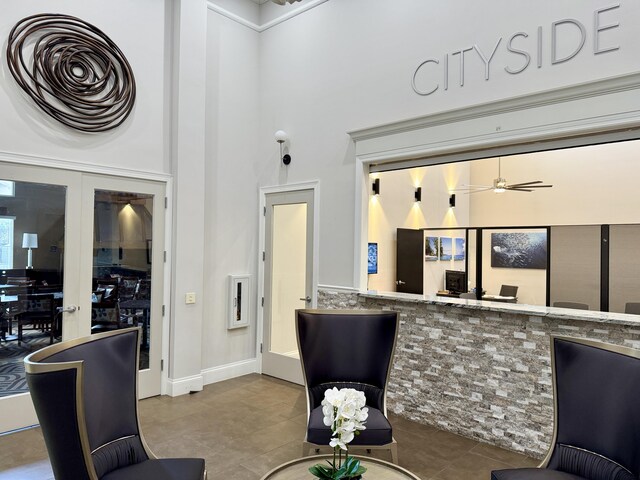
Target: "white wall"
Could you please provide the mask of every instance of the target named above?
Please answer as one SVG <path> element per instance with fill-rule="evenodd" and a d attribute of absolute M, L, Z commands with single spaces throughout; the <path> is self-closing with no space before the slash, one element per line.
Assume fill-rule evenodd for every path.
<path fill-rule="evenodd" d="M 261 100 L 260 151 L 265 159 L 274 151 L 273 132 L 282 127 L 291 134 L 293 162 L 281 183 L 319 178 L 322 182 L 320 252 L 321 260 L 320 284 L 353 286 L 354 194 L 355 175 L 353 146 L 345 132 L 358 128 L 494 100 L 636 71 L 640 40 L 635 32 L 640 20 L 640 3 L 624 1 L 616 17 L 622 24 L 608 39 L 621 45 L 620 51 L 595 56 L 590 49 L 592 38 L 587 40 L 585 49 L 569 62 L 551 65 L 548 54 L 550 46 L 549 31 L 552 22 L 569 17 L 591 26 L 594 9 L 610 3 L 575 0 L 560 2 L 545 2 L 545 9 L 536 3 L 522 1 L 466 2 L 459 4 L 405 0 L 400 7 L 397 2 L 356 0 L 346 2 L 332 0 L 261 34 Z M 425 59 L 476 44 L 488 49 L 501 36 L 506 37 L 518 31 L 526 31 L 533 35 L 539 25 L 543 26 L 545 55 L 542 69 L 532 65 L 520 75 L 510 75 L 501 68 L 493 68 L 489 82 L 485 80 L 479 56 L 470 56 L 466 65 L 467 77 L 463 88 L 452 80 L 447 91 L 442 88 L 432 95 L 424 97 L 417 96 L 410 87 L 413 70 Z M 509 63 L 512 57 L 504 50 L 498 50 L 495 66 Z"/>
<path fill-rule="evenodd" d="M 207 15 L 207 53 L 205 197 L 204 280 L 204 316 L 202 338 L 202 367 L 206 369 L 255 357 L 256 294 L 250 300 L 250 327 L 227 331 L 228 274 L 252 274 L 251 292 L 257 292 L 258 227 L 259 187 L 265 174 L 279 168 L 278 159 L 261 157 L 257 152 L 259 90 L 260 86 L 259 63 L 259 34 L 210 10 Z M 277 152 L 277 144 L 273 141 L 273 153 Z"/>
<path fill-rule="evenodd" d="M 0 36 L 5 46 L 10 29 L 20 20 L 29 15 L 45 12 L 56 12 L 76 16 L 99 27 L 118 45 L 132 66 L 136 81 L 137 91 L 135 107 L 129 118 L 115 130 L 93 135 L 81 133 L 62 126 L 39 110 L 20 90 L 10 73 L 3 54 L 0 81 L 0 153 L 7 152 L 61 159 L 70 161 L 154 172 L 170 173 L 169 159 L 164 139 L 169 136 L 164 127 L 165 87 L 165 2 L 153 0 L 141 0 L 137 1 L 117 0 L 110 2 L 67 0 L 34 0 L 27 2 L 4 2 L 0 25 Z"/>
<path fill-rule="evenodd" d="M 125 1 L 33 0 L 29 2 L 7 2 L 0 20 L 0 36 L 5 39 L 11 27 L 23 16 L 48 10 L 76 15 L 103 28 L 122 49 L 134 68 L 138 90 L 135 111 L 126 123 L 114 131 L 98 135 L 83 135 L 58 127 L 30 106 L 17 89 L 5 66 L 0 82 L 0 151 L 65 159 L 86 164 L 174 174 L 175 237 L 173 246 L 175 302 L 182 300 L 183 288 L 196 290 L 203 302 L 194 307 L 175 306 L 172 361 L 180 364 L 172 373 L 179 377 L 194 375 L 202 369 L 254 357 L 255 327 L 228 332 L 224 328 L 227 274 L 257 272 L 258 187 L 320 179 L 320 284 L 354 287 L 355 175 L 354 146 L 346 132 L 354 129 L 637 71 L 640 42 L 636 29 L 640 22 L 640 3 L 624 0 L 618 13 L 606 18 L 620 21 L 621 27 L 603 35 L 605 41 L 621 45 L 619 51 L 594 56 L 591 50 L 591 35 L 582 52 L 569 62 L 549 65 L 550 23 L 569 16 L 591 26 L 594 9 L 611 3 L 573 0 L 539 3 L 517 0 L 454 3 L 405 0 L 401 3 L 378 0 L 332 0 L 259 34 L 246 27 L 202 10 L 201 0 L 176 21 L 183 31 L 173 31 L 169 13 L 174 3 L 151 0 Z M 452 80 L 448 88 L 422 98 L 411 90 L 411 74 L 423 60 L 476 44 L 488 51 L 497 39 L 521 30 L 531 33 L 526 43 L 532 48 L 537 27 L 544 26 L 544 56 L 542 69 L 533 64 L 520 75 L 510 75 L 500 67 L 515 60 L 503 48 L 496 52 L 489 82 L 485 80 L 483 66 L 478 56 L 467 57 L 465 87 Z M 290 133 L 291 166 L 282 168 L 272 133 L 280 128 Z M 171 59 L 181 58 L 171 82 L 167 76 Z M 206 35 L 202 34 L 201 17 L 191 16 L 196 9 L 206 16 Z M 206 63 L 206 96 L 200 79 Z M 201 109 L 206 104 L 206 124 Z"/>
<path fill-rule="evenodd" d="M 502 158 L 502 176 L 510 183 L 517 183 L 540 179 L 553 188 L 539 189 L 533 193 L 511 192 L 496 194 L 491 191 L 471 194 L 471 221 L 473 226 L 546 225 L 573 225 L 638 223 L 637 206 L 640 202 L 640 191 L 637 187 L 638 160 L 640 153 L 640 141 L 622 142 L 512 156 Z M 497 157 L 471 162 L 471 184 L 491 184 L 498 171 Z"/>
<path fill-rule="evenodd" d="M 381 195 L 369 197 L 369 229 L 368 242 L 378 242 L 379 265 L 378 273 L 369 275 L 368 290 L 395 291 L 396 269 L 396 228 L 409 228 L 413 229 L 466 226 L 469 220 L 468 196 L 457 195 L 456 208 L 449 208 L 450 191 L 469 182 L 469 167 L 467 163 L 460 163 L 386 172 L 371 176 L 371 183 L 375 177 L 380 179 Z M 437 280 L 444 272 L 444 262 L 425 262 L 425 293 L 433 293 Z M 417 186 L 422 187 L 422 202 L 415 202 L 414 193 Z M 424 262 L 424 256 L 415 260 Z M 443 236 L 450 235 L 446 232 L 441 232 Z M 442 290 L 442 281 L 439 286 Z"/>

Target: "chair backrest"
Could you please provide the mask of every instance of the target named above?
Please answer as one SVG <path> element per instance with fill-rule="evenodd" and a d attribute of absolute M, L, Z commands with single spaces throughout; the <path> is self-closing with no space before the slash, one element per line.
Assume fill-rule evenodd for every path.
<path fill-rule="evenodd" d="M 42 317 L 53 319 L 55 315 L 55 302 L 53 293 L 47 294 L 18 294 L 18 301 L 21 306 L 21 310 L 25 313 Z"/>
<path fill-rule="evenodd" d="M 558 337 L 552 337 L 551 346 L 556 419 L 554 430 L 554 438 L 548 468 L 559 470 L 587 479 L 614 478 L 618 480 L 637 479 L 640 472 L 640 410 L 637 405 L 640 394 L 640 351 L 629 348 L 587 340 Z"/>
<path fill-rule="evenodd" d="M 134 299 L 137 290 L 138 282 L 138 278 L 134 277 L 121 277 L 120 279 L 118 295 L 118 300 L 121 301 L 131 300 Z"/>
<path fill-rule="evenodd" d="M 477 299 L 477 297 L 476 293 L 468 292 L 464 293 L 461 293 L 459 296 L 460 299 Z"/>
<path fill-rule="evenodd" d="M 502 296 L 511 297 L 515 297 L 517 296 L 518 286 L 508 285 L 502 285 L 500 291 L 499 295 Z"/>
<path fill-rule="evenodd" d="M 98 302 L 96 303 L 92 303 L 92 317 L 91 315 L 92 324 L 100 323 L 105 324 L 120 324 L 120 311 L 118 303 L 104 302 Z"/>
<path fill-rule="evenodd" d="M 341 388 L 354 388 L 365 393 L 368 405 L 381 410 L 386 416 L 386 388 L 391 366 L 398 330 L 398 313 L 390 311 L 350 310 L 296 310 L 296 320 L 298 343 L 309 400 L 308 405 L 310 411 L 320 405 L 326 389 L 334 387 Z"/>
<path fill-rule="evenodd" d="M 56 479 L 96 480 L 112 470 L 142 461 L 152 457 L 140 433 L 137 411 L 137 388 L 138 354 L 140 330 L 135 327 L 96 335 L 53 345 L 42 349 L 25 358 L 26 375 L 33 402 L 38 416 Z"/>
<path fill-rule="evenodd" d="M 629 302 L 625 304 L 625 313 L 632 314 L 640 315 L 640 303 L 636 302 Z"/>
<path fill-rule="evenodd" d="M 554 302 L 553 305 L 554 307 L 565 308 L 574 309 L 589 310 L 589 305 L 582 303 L 558 301 L 560 302 Z"/>

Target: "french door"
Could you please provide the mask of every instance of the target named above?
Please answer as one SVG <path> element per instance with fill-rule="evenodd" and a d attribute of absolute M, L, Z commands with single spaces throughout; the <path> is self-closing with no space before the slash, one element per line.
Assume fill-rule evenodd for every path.
<path fill-rule="evenodd" d="M 266 194 L 265 216 L 264 295 L 262 357 L 262 373 L 303 385 L 303 379 L 295 327 L 295 309 L 312 308 L 315 294 L 314 283 L 314 190 L 304 190 Z"/>
<path fill-rule="evenodd" d="M 108 330 L 137 326 L 143 329 L 140 360 L 140 397 L 160 394 L 160 361 L 162 324 L 164 209 L 164 184 L 46 168 L 0 163 L 0 412 L 0 433 L 38 423 L 25 380 L 23 357 L 50 344 Z"/>

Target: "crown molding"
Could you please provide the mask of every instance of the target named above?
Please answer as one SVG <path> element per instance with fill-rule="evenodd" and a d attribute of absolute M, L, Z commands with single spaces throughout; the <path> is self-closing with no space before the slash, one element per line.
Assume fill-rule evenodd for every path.
<path fill-rule="evenodd" d="M 117 167 L 75 161 L 52 157 L 18 153 L 0 150 L 0 162 L 52 168 L 75 171 L 85 173 L 90 173 L 145 180 L 163 182 L 167 182 L 172 178 L 171 175 L 164 173 Z"/>
<path fill-rule="evenodd" d="M 322 4 L 330 0 L 314 0 L 289 11 L 281 16 L 264 24 L 258 25 L 239 16 L 215 4 L 212 0 L 207 0 L 207 7 L 208 9 L 226 17 L 227 18 L 253 30 L 259 33 L 261 33 L 269 29 L 295 17 Z"/>

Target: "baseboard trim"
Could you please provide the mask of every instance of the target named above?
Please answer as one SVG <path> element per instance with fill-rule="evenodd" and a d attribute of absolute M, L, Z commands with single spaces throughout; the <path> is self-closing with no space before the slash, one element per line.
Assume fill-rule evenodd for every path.
<path fill-rule="evenodd" d="M 175 379 L 167 379 L 167 395 L 174 397 L 194 392 L 200 391 L 204 388 L 203 375 L 201 374 Z"/>
<path fill-rule="evenodd" d="M 206 369 L 202 371 L 202 376 L 204 380 L 204 384 L 206 385 L 257 372 L 257 358 L 253 358 Z"/>

